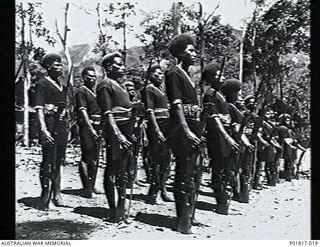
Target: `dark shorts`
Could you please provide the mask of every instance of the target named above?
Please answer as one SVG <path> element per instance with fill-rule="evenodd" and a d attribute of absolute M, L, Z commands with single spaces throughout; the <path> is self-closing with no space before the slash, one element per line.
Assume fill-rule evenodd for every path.
<path fill-rule="evenodd" d="M 151 125 L 148 125 L 146 130 L 147 138 L 151 146 L 159 144 L 158 143 L 157 137 L 155 131 L 152 127 Z M 170 120 L 168 119 L 163 119 L 161 120 L 157 120 L 158 125 L 162 133 L 166 136 L 169 130 L 170 126 Z"/>
<path fill-rule="evenodd" d="M 68 135 L 69 131 L 67 122 L 65 121 L 55 121 L 54 117 L 53 116 L 51 117 L 45 116 L 45 120 L 46 126 L 48 130 L 51 134 L 54 139 L 55 139 L 57 145 L 67 145 L 68 139 Z M 48 145 L 43 135 L 40 132 L 40 140 L 42 145 Z"/>
<path fill-rule="evenodd" d="M 228 157 L 230 156 L 232 151 L 224 137 L 219 133 L 219 131 L 213 122 L 209 121 L 206 128 L 207 132 L 206 135 L 208 151 L 210 156 L 212 157 L 215 155 L 220 155 L 224 157 Z M 227 131 L 230 135 L 232 134 L 228 132 L 228 129 Z"/>
<path fill-rule="evenodd" d="M 94 138 L 91 132 L 87 126 L 85 125 L 80 125 L 79 128 L 79 132 L 80 140 L 82 148 L 86 149 L 90 149 L 94 147 L 95 146 L 97 142 Z M 93 126 L 94 128 L 97 132 L 99 131 L 99 127 L 97 126 Z"/>
<path fill-rule="evenodd" d="M 261 160 L 263 161 L 270 162 L 274 162 L 275 160 L 276 151 L 274 147 L 275 146 L 270 145 L 269 147 L 265 147 L 262 151 L 260 155 L 261 155 Z M 260 157 L 259 158 L 260 160 Z"/>
<path fill-rule="evenodd" d="M 107 153 L 107 165 L 108 165 L 112 162 L 117 160 L 121 160 L 127 156 L 131 153 L 132 153 L 132 145 L 130 149 L 131 150 L 124 149 L 120 144 L 113 132 L 112 132 L 110 128 L 106 128 L 106 133 Z M 120 122 L 117 123 L 118 127 L 123 135 L 130 141 L 132 142 L 132 134 L 134 129 L 135 119 L 131 120 Z"/>
<path fill-rule="evenodd" d="M 176 158 L 183 157 L 184 157 L 191 154 L 195 151 L 191 144 L 190 144 L 186 138 L 185 134 L 183 132 L 181 125 L 179 125 L 176 119 L 171 119 L 167 130 L 165 134 L 168 140 L 169 148 L 171 148 L 176 157 Z M 203 131 L 204 127 L 204 123 L 196 120 L 188 119 L 187 118 L 187 122 L 190 129 L 198 138 L 201 138 Z"/>

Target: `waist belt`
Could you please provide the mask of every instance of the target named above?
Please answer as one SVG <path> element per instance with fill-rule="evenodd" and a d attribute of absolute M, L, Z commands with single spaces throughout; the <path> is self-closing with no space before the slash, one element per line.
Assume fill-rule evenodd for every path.
<path fill-rule="evenodd" d="M 154 112 L 155 118 L 163 118 L 161 119 L 165 118 L 169 118 L 170 116 L 169 111 L 168 109 L 164 109 L 160 108 L 162 109 L 158 108 L 160 109 L 155 109 Z"/>
<path fill-rule="evenodd" d="M 185 117 L 189 118 L 193 118 L 195 119 L 200 117 L 201 112 L 201 108 L 197 105 L 188 104 L 184 104 L 182 105 L 183 109 L 183 110 Z"/>
<path fill-rule="evenodd" d="M 228 114 L 226 114 L 218 113 L 218 115 L 222 124 L 225 126 L 229 126 L 231 123 L 231 116 Z"/>
<path fill-rule="evenodd" d="M 44 115 L 46 119 L 55 119 L 56 123 L 66 123 L 67 119 L 67 114 L 66 109 L 65 107 L 57 106 L 50 104 L 46 104 L 44 108 Z"/>
<path fill-rule="evenodd" d="M 115 119 L 116 120 L 118 121 L 123 120 L 127 120 L 131 119 L 133 115 L 132 112 L 133 111 L 113 111 L 112 113 Z"/>
<path fill-rule="evenodd" d="M 64 111 L 65 111 L 66 107 L 65 108 L 65 103 L 64 105 L 60 104 L 57 105 L 53 104 L 45 104 L 44 107 L 44 114 L 50 116 L 57 115 L 55 114 L 60 113 Z"/>
<path fill-rule="evenodd" d="M 94 125 L 100 125 L 101 123 L 101 115 L 92 115 L 88 118 L 90 118 L 90 123 Z"/>

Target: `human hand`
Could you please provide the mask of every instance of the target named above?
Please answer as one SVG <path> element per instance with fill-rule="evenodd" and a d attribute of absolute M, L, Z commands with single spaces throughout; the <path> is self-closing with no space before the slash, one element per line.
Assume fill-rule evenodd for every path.
<path fill-rule="evenodd" d="M 119 134 L 117 137 L 117 138 L 121 145 L 127 149 L 129 149 L 131 147 L 132 143 L 128 141 L 126 137 L 122 134 Z"/>
<path fill-rule="evenodd" d="M 189 130 L 186 133 L 187 140 L 191 143 L 192 147 L 196 147 L 201 145 L 201 141 L 194 133 Z"/>
<path fill-rule="evenodd" d="M 53 145 L 54 143 L 54 139 L 51 135 L 51 134 L 48 130 L 44 130 L 43 132 L 42 130 L 42 133 L 45 139 L 45 141 Z"/>

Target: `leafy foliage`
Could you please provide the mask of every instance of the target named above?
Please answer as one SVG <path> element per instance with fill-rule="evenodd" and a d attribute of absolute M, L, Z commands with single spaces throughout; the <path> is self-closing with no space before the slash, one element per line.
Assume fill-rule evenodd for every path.
<path fill-rule="evenodd" d="M 248 66 L 246 68 L 248 74 L 252 73 L 252 65 L 254 61 L 256 64 L 256 70 L 258 75 L 262 81 L 268 81 L 268 83 L 279 80 L 285 71 L 286 66 L 283 66 L 281 62 L 281 56 L 293 53 L 303 52 L 309 54 L 310 41 L 309 30 L 310 26 L 309 9 L 309 2 L 299 0 L 295 2 L 286 0 L 279 0 L 266 11 L 263 13 L 261 6 L 261 0 L 258 6 L 256 15 L 248 26 L 247 35 L 245 41 L 246 61 Z M 254 32 L 256 32 L 256 39 L 254 40 Z"/>
<path fill-rule="evenodd" d="M 220 16 L 215 16 L 208 13 L 204 13 L 202 23 L 206 18 L 206 22 L 203 26 L 204 54 L 203 52 L 205 62 L 208 63 L 213 60 L 220 62 L 225 58 L 227 59 L 226 66 L 227 70 L 225 72 L 228 77 L 237 77 L 238 71 L 238 61 L 237 57 L 239 44 L 239 37 L 236 36 L 232 27 L 228 25 L 222 25 L 220 22 Z M 146 16 L 140 25 L 145 28 L 143 33 L 137 36 L 144 45 L 145 45 L 146 59 L 148 61 L 152 60 L 159 63 L 163 56 L 167 55 L 167 45 L 173 37 L 173 27 L 172 22 L 173 16 L 173 9 L 170 12 L 156 11 L 150 13 L 142 12 L 142 14 Z M 179 14 L 179 17 L 181 25 L 181 32 L 189 33 L 195 36 L 197 41 L 197 47 L 200 52 L 201 49 L 201 32 L 199 28 L 199 20 L 200 16 L 199 12 L 194 5 L 189 6 L 183 5 Z"/>
<path fill-rule="evenodd" d="M 308 118 L 308 114 L 310 107 L 310 36 L 310 2 L 301 0 L 294 1 L 284 0 L 278 0 L 272 5 L 269 8 L 264 0 L 255 1 L 257 6 L 252 20 L 248 26 L 245 39 L 245 67 L 247 86 L 252 83 L 249 82 L 254 79 L 254 72 L 256 72 L 256 78 L 260 83 L 257 91 L 255 92 L 261 102 L 272 103 L 274 100 L 282 104 L 287 105 L 287 109 L 295 109 L 289 113 L 299 118 Z M 247 87 L 252 93 L 252 87 Z"/>
<path fill-rule="evenodd" d="M 24 8 L 22 3 L 16 5 L 16 13 L 17 17 L 16 28 L 20 32 L 16 32 L 17 37 L 16 39 L 16 54 L 18 58 L 22 58 L 25 54 L 26 51 L 29 54 L 34 53 L 33 57 L 37 60 L 41 60 L 41 59 L 45 53 L 44 49 L 40 47 L 35 47 L 33 40 L 33 36 L 44 39 L 49 45 L 54 46 L 56 42 L 56 40 L 51 34 L 50 30 L 46 28 L 42 15 L 44 14 L 38 10 L 42 3 L 27 3 L 27 8 Z M 27 26 L 28 24 L 29 33 L 28 37 L 30 38 L 27 42 L 25 36 L 23 41 L 22 36 L 18 37 L 21 31 L 26 32 L 26 27 L 22 30 L 23 21 Z"/>

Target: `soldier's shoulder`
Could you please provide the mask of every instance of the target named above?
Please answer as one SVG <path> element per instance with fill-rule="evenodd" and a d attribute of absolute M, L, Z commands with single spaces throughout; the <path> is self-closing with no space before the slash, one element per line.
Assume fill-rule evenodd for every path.
<path fill-rule="evenodd" d="M 44 86 L 48 84 L 49 82 L 49 80 L 45 77 L 44 77 L 40 79 L 36 82 L 36 86 Z"/>
<path fill-rule="evenodd" d="M 86 89 L 84 85 L 81 86 L 77 89 L 75 93 L 81 93 L 79 92 L 83 93 L 86 93 L 87 90 Z"/>
<path fill-rule="evenodd" d="M 147 84 L 145 90 L 148 91 L 153 91 L 154 89 L 154 85 L 152 83 L 148 83 L 150 84 Z"/>
<path fill-rule="evenodd" d="M 111 84 L 111 80 L 108 78 L 104 78 L 106 79 L 101 80 L 97 85 L 96 89 L 97 91 L 105 87 L 109 87 Z"/>
<path fill-rule="evenodd" d="M 216 93 L 216 92 L 213 88 L 209 88 L 204 94 L 204 97 L 214 97 Z"/>
<path fill-rule="evenodd" d="M 281 132 L 285 132 L 287 129 L 284 125 L 280 125 L 278 128 L 279 131 Z"/>
<path fill-rule="evenodd" d="M 166 76 L 167 76 L 178 73 L 180 72 L 179 68 L 175 65 L 173 66 L 166 72 Z"/>

